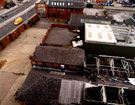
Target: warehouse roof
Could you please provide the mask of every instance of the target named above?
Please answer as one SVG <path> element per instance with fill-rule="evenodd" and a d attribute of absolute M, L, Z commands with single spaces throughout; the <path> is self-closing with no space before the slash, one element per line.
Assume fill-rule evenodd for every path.
<path fill-rule="evenodd" d="M 20 90 L 19 93 L 17 93 L 16 99 L 21 101 L 25 101 L 39 104 L 39 103 L 41 104 L 58 105 L 58 101 L 60 89 L 61 80 L 59 79 L 57 79 L 45 76 L 45 73 L 38 70 L 31 70 L 23 85 Z"/>
<path fill-rule="evenodd" d="M 57 105 L 59 104 L 66 105 L 68 104 L 69 105 L 72 103 L 80 103 L 84 94 L 84 89 L 86 89 L 100 86 L 105 86 L 105 88 L 107 88 L 109 87 L 114 90 L 114 87 L 118 89 L 124 88 L 124 91 L 129 88 L 131 92 L 129 94 L 133 93 L 133 98 L 134 96 L 134 86 L 127 82 L 123 82 L 126 80 L 122 80 L 118 78 L 116 80 L 115 76 L 114 79 L 112 78 L 101 76 L 101 80 L 98 78 L 94 78 L 98 81 L 94 84 L 91 84 L 89 79 L 86 79 L 85 77 L 77 75 L 69 74 L 62 75 L 59 73 L 46 71 L 38 69 L 32 69 L 28 75 L 24 83 L 21 88 L 16 95 L 16 99 L 22 101 L 27 102 L 31 102 L 35 104 Z M 97 94 L 97 98 L 100 98 L 99 95 L 102 95 L 100 90 Z M 110 97 L 108 93 L 107 94 L 107 99 Z M 93 98 L 91 98 L 90 102 L 93 101 Z M 129 98 L 130 100 L 132 96 L 129 96 Z M 131 100 L 131 102 L 134 102 L 134 100 Z M 91 94 L 93 95 L 95 91 Z M 91 97 L 86 97 L 89 98 Z M 91 95 L 90 93 L 89 95 Z M 101 102 L 102 104 L 102 101 Z"/>
<path fill-rule="evenodd" d="M 82 26 L 84 22 L 85 23 L 104 23 L 104 25 L 107 21 L 107 24 L 113 20 L 113 17 L 110 16 L 106 18 L 105 16 L 99 16 L 95 17 L 97 16 L 83 15 L 71 14 L 71 19 L 70 17 L 69 25 L 74 26 Z"/>
<path fill-rule="evenodd" d="M 35 51 L 34 54 L 34 61 L 48 62 L 62 64 L 72 65 L 83 66 L 85 57 L 84 50 L 79 48 L 68 48 L 60 47 L 44 46 L 38 46 Z"/>
<path fill-rule="evenodd" d="M 99 43 L 97 42 L 102 43 L 116 43 L 117 42 L 114 35 L 112 30 L 110 26 L 108 25 L 97 24 L 93 24 L 85 23 L 85 42 L 91 43 L 92 42 Z"/>
<path fill-rule="evenodd" d="M 75 36 L 79 35 L 76 33 L 71 32 L 68 28 L 54 27 L 53 27 L 50 32 L 45 42 L 45 44 L 50 45 L 66 46 L 71 46 L 72 43 L 71 42 L 74 38 L 75 40 Z"/>
<path fill-rule="evenodd" d="M 82 0 L 49 0 L 48 4 L 47 5 L 48 7 L 57 8 L 70 8 L 83 9 L 84 7 L 84 1 Z"/>
<path fill-rule="evenodd" d="M 87 79 L 81 76 L 73 75 L 72 74 L 68 75 L 62 75 L 54 74 L 50 72 L 38 69 L 31 69 L 31 70 L 26 79 L 24 83 L 21 88 L 16 95 L 16 99 L 22 101 L 27 102 L 31 102 L 37 104 L 57 105 L 58 105 L 58 103 L 64 104 L 68 103 L 66 104 L 76 103 L 81 101 L 82 91 L 83 85 L 84 87 L 84 82 L 79 81 L 77 80 L 82 80 L 87 81 Z M 77 97 L 74 96 L 77 95 Z M 73 94 L 68 94 L 71 93 Z"/>

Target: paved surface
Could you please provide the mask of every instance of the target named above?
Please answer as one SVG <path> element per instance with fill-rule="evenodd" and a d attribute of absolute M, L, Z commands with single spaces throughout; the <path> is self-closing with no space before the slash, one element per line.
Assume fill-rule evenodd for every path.
<path fill-rule="evenodd" d="M 15 19 L 14 21 L 12 21 L 8 24 L 1 28 L 0 29 L 0 38 L 1 38 L 6 35 L 10 32 L 17 27 L 19 26 L 15 26 L 14 23 Z M 34 8 L 27 13 L 21 16 L 23 19 L 23 21 L 27 20 L 27 16 L 28 18 L 32 16 L 36 13 L 36 9 Z"/>
<path fill-rule="evenodd" d="M 46 25 L 45 21 L 39 21 L 36 26 L 29 29 L 24 32 L 13 42 L 7 46 L 4 50 L 0 52 L 0 61 L 5 60 L 6 60 L 6 62 L 0 70 L 0 105 L 20 105 L 18 101 L 15 100 L 15 95 L 16 91 L 20 88 L 27 76 L 31 68 L 31 61 L 29 60 L 29 56 L 33 54 L 34 51 L 36 46 L 40 44 L 41 41 L 45 34 L 46 30 L 45 28 L 39 28 L 40 24 L 45 25 Z M 47 25 L 49 25 L 48 22 Z"/>
<path fill-rule="evenodd" d="M 7 17 L 3 18 L 0 19 L 0 23 L 4 22 L 5 21 L 19 13 L 28 8 L 34 4 L 36 0 L 31 0 L 31 1 L 27 3 L 27 2 L 15 9 L 13 9 L 13 10 L 6 13 Z"/>

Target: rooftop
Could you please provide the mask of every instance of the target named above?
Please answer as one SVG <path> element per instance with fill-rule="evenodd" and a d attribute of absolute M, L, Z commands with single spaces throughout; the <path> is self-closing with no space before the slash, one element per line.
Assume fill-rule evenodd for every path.
<path fill-rule="evenodd" d="M 94 24 L 85 23 L 85 42 L 91 42 L 89 43 L 93 42 L 106 43 L 116 43 L 117 42 L 110 26 L 108 25 Z"/>
<path fill-rule="evenodd" d="M 120 99 L 122 98 L 125 99 L 126 97 L 122 97 L 117 99 L 115 98 L 120 96 L 118 93 L 121 91 L 117 91 L 123 89 L 123 91 L 125 95 L 130 95 L 128 94 L 132 95 L 128 97 L 127 96 L 127 100 L 124 100 L 124 102 L 128 101 L 130 104 L 134 103 L 134 100 L 130 97 L 133 96 L 134 96 L 134 86 L 129 83 L 124 83 L 124 81 L 122 80 L 116 80 L 112 78 L 109 79 L 105 77 L 103 78 L 104 82 L 95 78 L 97 81 L 93 83 L 92 81 L 90 84 L 90 80 L 85 78 L 82 76 L 70 74 L 64 74 L 56 72 L 50 72 L 38 69 L 32 69 L 29 74 L 20 90 L 17 94 L 16 100 L 17 99 L 18 100 L 36 103 L 39 104 L 51 104 L 56 105 L 60 104 L 64 105 L 69 104 L 76 103 L 80 104 L 82 101 L 83 100 L 90 102 L 94 102 L 94 103 L 98 102 L 101 104 L 102 102 L 109 103 L 116 103 L 114 104 L 122 103 Z M 116 94 L 112 96 L 109 95 L 112 94 Z M 102 96 L 103 98 L 103 99 L 101 98 Z M 103 95 L 106 94 L 105 96 Z M 82 105 L 84 104 L 83 102 Z M 109 94 L 108 92 L 109 90 Z M 96 96 L 95 94 L 96 92 Z"/>
<path fill-rule="evenodd" d="M 98 17 L 91 15 L 83 15 L 71 14 L 71 19 L 70 17 L 69 25 L 74 26 L 81 26 L 85 23 L 93 23 L 97 22 L 98 24 L 98 20 L 100 24 L 102 20 L 103 22 L 104 20 L 104 23 L 108 21 L 109 22 L 111 22 L 113 18 L 110 16 L 106 18 L 105 16 L 96 16 Z M 95 20 L 97 21 L 94 21 Z M 108 23 L 107 22 L 107 24 L 108 24 Z"/>
<path fill-rule="evenodd" d="M 38 46 L 35 51 L 34 54 L 34 61 L 40 61 L 45 62 L 56 63 L 60 64 L 73 65 L 82 66 L 84 65 L 85 55 L 84 50 L 79 48 L 66 48 L 62 47 L 46 46 Z"/>
<path fill-rule="evenodd" d="M 62 46 L 71 46 L 72 43 L 71 42 L 74 38 L 75 40 L 75 36 L 79 35 L 76 33 L 71 32 L 68 28 L 54 27 L 53 27 L 50 32 L 48 36 L 46 42 L 45 40 L 45 44 L 49 45 Z"/>

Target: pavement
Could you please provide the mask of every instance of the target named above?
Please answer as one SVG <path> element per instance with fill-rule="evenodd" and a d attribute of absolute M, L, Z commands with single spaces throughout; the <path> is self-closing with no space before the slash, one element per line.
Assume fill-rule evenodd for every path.
<path fill-rule="evenodd" d="M 24 32 L 14 41 L 7 46 L 4 50 L 0 52 L 0 61 L 5 60 L 7 61 L 5 63 L 0 70 L 0 105 L 20 105 L 20 103 L 16 100 L 15 99 L 15 94 L 20 87 L 21 87 L 29 72 L 31 68 L 31 60 L 30 62 L 29 57 L 31 54 L 32 56 L 34 51 L 36 47 L 36 46 L 40 44 L 46 32 L 47 27 L 46 28 L 42 27 L 41 29 L 40 25 L 46 26 L 49 26 L 49 23 L 45 24 L 47 23 L 43 20 L 44 21 L 39 21 L 34 27 L 30 28 Z"/>

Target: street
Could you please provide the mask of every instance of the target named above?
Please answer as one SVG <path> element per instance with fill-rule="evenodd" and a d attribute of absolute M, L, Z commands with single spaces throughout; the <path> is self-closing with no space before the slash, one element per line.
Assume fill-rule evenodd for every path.
<path fill-rule="evenodd" d="M 4 22 L 5 21 L 19 13 L 28 8 L 34 4 L 36 0 L 32 0 L 29 2 L 27 2 L 17 8 L 16 9 L 9 12 L 4 15 L 6 15 L 8 16 L 4 18 L 0 18 L 0 23 Z"/>
<path fill-rule="evenodd" d="M 16 26 L 14 25 L 14 21 L 16 20 L 14 20 L 12 21 L 8 24 L 1 28 L 0 29 L 0 38 L 1 38 L 6 35 L 10 32 L 18 26 Z M 27 18 L 30 18 L 32 16 L 36 13 L 36 9 L 34 7 L 33 9 L 29 11 L 30 12 L 23 14 L 25 15 L 20 16 L 23 18 L 23 21 L 27 20 Z M 28 16 L 29 17 L 27 17 L 27 16 Z"/>

